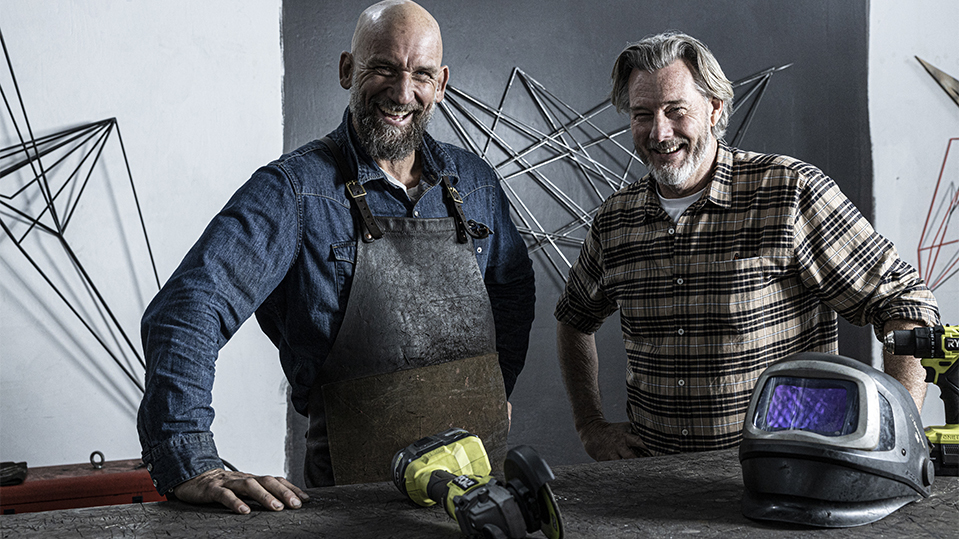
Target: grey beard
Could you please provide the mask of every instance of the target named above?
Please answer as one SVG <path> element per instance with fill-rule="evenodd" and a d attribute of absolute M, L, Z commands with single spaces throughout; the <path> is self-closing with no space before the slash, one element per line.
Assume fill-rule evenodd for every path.
<path fill-rule="evenodd" d="M 679 168 L 665 167 L 650 168 L 650 172 L 654 179 L 660 184 L 665 186 L 674 188 L 683 186 L 700 166 L 705 158 L 707 146 L 707 136 L 700 136 L 690 155 Z"/>
<path fill-rule="evenodd" d="M 434 111 L 434 107 L 430 107 L 426 110 L 413 110 L 413 122 L 405 129 L 398 128 L 384 124 L 376 114 L 376 102 L 364 104 L 355 84 L 351 89 L 350 108 L 355 120 L 355 126 L 359 140 L 369 155 L 375 160 L 400 161 L 419 149 L 428 124 Z"/>

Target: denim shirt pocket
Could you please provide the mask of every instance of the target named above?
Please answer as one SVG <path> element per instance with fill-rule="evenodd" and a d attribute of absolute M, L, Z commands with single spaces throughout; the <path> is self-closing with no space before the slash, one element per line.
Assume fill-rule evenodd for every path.
<path fill-rule="evenodd" d="M 493 187 L 489 186 L 481 186 L 466 192 L 460 192 L 463 199 L 463 212 L 470 225 L 475 225 L 477 233 L 484 228 L 488 232 L 487 236 L 482 238 L 472 237 L 472 248 L 482 275 L 485 275 L 486 268 L 490 258 L 490 250 L 493 246 L 493 239 L 500 240 L 495 234 L 494 210 Z"/>
<path fill-rule="evenodd" d="M 334 262 L 336 278 L 337 295 L 342 306 L 348 298 L 354 272 L 356 253 L 356 245 L 355 241 L 347 241 L 345 242 L 335 243 L 331 245 L 331 256 Z"/>
<path fill-rule="evenodd" d="M 481 275 L 485 273 L 485 269 L 489 258 L 489 251 L 491 243 L 489 235 L 485 238 L 472 238 L 472 247 L 474 255 L 476 256 L 478 265 L 480 269 Z"/>

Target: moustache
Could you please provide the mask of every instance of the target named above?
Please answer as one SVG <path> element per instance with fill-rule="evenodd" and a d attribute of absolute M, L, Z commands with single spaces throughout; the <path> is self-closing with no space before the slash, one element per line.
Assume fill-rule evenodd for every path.
<path fill-rule="evenodd" d="M 371 103 L 389 114 L 396 115 L 404 115 L 410 113 L 419 113 L 425 110 L 425 108 L 417 103 L 413 102 L 403 105 L 386 98 L 377 98 L 371 101 Z"/>
<path fill-rule="evenodd" d="M 649 143 L 646 148 L 648 150 L 663 153 L 671 151 L 676 149 L 680 146 L 684 144 L 688 146 L 691 144 L 689 139 L 682 137 L 678 137 L 655 143 Z"/>

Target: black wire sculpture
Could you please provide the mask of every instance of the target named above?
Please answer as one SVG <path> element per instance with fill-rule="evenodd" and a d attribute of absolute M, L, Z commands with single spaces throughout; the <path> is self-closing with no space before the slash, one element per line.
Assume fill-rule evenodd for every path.
<path fill-rule="evenodd" d="M 94 338 L 137 389 L 143 393 L 142 372 L 135 373 L 136 365 L 145 370 L 145 363 L 137 347 L 124 330 L 117 317 L 66 236 L 95 171 L 101 164 L 101 158 L 107 143 L 115 138 L 119 145 L 154 278 L 158 290 L 160 283 L 134 181 L 116 117 L 69 128 L 40 138 L 34 135 L 1 30 L 0 39 L 9 74 L 11 89 L 0 83 L 0 90 L 7 115 L 18 143 L 0 150 L 0 228 Z M 44 241 L 36 236 L 41 234 L 51 238 L 68 260 L 93 304 L 95 313 L 89 312 L 76 295 L 58 285 L 52 275 L 64 271 L 64 267 L 49 268 L 28 250 L 27 240 Z M 94 313 L 105 323 L 106 328 L 94 321 Z"/>

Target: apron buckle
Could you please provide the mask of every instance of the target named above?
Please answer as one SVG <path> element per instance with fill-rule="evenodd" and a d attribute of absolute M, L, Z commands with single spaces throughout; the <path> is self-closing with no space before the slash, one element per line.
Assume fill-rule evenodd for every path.
<path fill-rule="evenodd" d="M 463 200 L 455 187 L 447 181 L 444 183 L 446 187 L 450 197 L 453 202 L 459 205 L 463 204 Z"/>
<path fill-rule="evenodd" d="M 354 179 L 352 179 L 347 181 L 346 185 L 350 195 L 352 198 L 365 197 L 367 193 L 364 187 L 358 182 Z"/>

